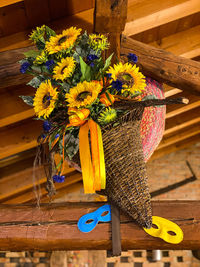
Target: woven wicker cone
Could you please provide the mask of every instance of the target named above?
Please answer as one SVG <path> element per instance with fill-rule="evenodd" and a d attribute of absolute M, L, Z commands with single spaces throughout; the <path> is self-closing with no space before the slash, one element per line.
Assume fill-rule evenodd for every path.
<path fill-rule="evenodd" d="M 103 140 L 106 170 L 106 190 L 105 192 L 111 202 L 115 204 L 123 211 L 134 219 L 143 227 L 150 228 L 152 224 L 152 219 L 151 200 L 147 183 L 147 176 L 143 154 L 143 150 L 140 138 L 140 124 L 143 112 L 143 108 L 138 108 L 130 112 L 129 116 L 124 117 L 119 126 L 113 127 L 107 127 L 103 129 Z"/>

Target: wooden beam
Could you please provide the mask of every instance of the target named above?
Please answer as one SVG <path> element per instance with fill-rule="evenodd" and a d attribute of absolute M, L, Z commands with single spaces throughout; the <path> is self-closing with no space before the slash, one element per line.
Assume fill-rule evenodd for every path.
<path fill-rule="evenodd" d="M 200 94 L 200 63 L 192 60 L 176 56 L 168 52 L 142 43 L 134 40 L 130 38 L 123 36 L 121 43 L 121 54 L 135 53 L 138 56 L 142 71 L 146 75 L 163 82 L 171 86 L 179 88 L 187 91 L 191 93 Z"/>
<path fill-rule="evenodd" d="M 173 21 L 195 13 L 200 11 L 200 6 L 198 0 L 183 1 L 175 0 L 177 1 L 164 1 L 154 0 L 151 4 L 147 1 L 135 1 L 135 5 L 129 8 L 128 21 L 126 24 L 124 32 L 125 35 L 130 36 L 147 30 Z"/>
<path fill-rule="evenodd" d="M 43 204 L 38 208 L 32 205 L 0 205 L 0 224 L 1 228 L 0 237 L 0 250 L 31 251 L 76 250 L 102 250 L 111 250 L 110 229 L 110 223 L 104 223 L 98 224 L 94 230 L 89 233 L 83 233 L 78 230 L 77 223 L 80 217 L 87 213 L 92 212 L 105 203 L 73 203 Z M 199 213 L 200 205 L 200 201 L 179 201 L 152 201 L 153 211 L 153 215 L 160 216 L 172 220 L 180 226 L 184 234 L 184 238 L 182 242 L 178 244 L 169 244 L 158 238 L 151 237 L 140 227 L 129 218 L 121 213 L 121 228 L 122 250 L 145 249 L 187 249 L 191 250 L 198 249 L 200 245 L 200 217 Z"/>

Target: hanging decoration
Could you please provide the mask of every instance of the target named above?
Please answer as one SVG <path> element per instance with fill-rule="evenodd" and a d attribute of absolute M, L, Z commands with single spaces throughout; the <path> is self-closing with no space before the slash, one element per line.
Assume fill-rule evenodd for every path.
<path fill-rule="evenodd" d="M 26 103 L 34 108 L 37 119 L 43 121 L 43 129 L 38 139 L 39 146 L 48 145 L 48 149 L 44 149 L 49 163 L 49 170 L 47 180 L 47 186 L 50 197 L 54 192 L 53 183 L 62 183 L 68 178 L 64 176 L 64 162 L 67 161 L 82 170 L 84 193 L 90 193 L 99 192 L 106 195 L 109 200 L 144 227 L 150 229 L 152 224 L 151 200 L 148 187 L 145 162 L 152 152 L 147 145 L 144 149 L 146 143 L 152 133 L 153 124 L 149 127 L 144 127 L 144 123 L 148 126 L 148 118 L 152 118 L 147 111 L 144 119 L 143 114 L 146 107 L 165 105 L 170 101 L 157 99 L 163 97 L 162 93 L 157 93 L 162 97 L 156 96 L 155 89 L 162 91 L 160 84 L 144 76 L 137 65 L 137 56 L 133 54 L 128 54 L 125 61 L 120 61 L 111 67 L 112 53 L 106 60 L 102 55 L 104 51 L 110 47 L 106 36 L 99 34 L 93 34 L 81 33 L 81 29 L 74 27 L 64 30 L 61 34 L 57 34 L 44 24 L 42 27 L 38 27 L 31 33 L 30 38 L 35 43 L 36 49 L 25 52 L 25 59 L 21 60 L 21 73 L 31 74 L 34 78 L 27 84 L 35 88 L 35 96 L 20 96 Z M 164 124 L 160 124 L 161 128 L 158 140 L 152 144 L 153 150 L 159 142 Z M 54 153 L 60 154 L 60 161 L 55 164 Z M 181 98 L 176 103 L 182 103 Z M 140 126 L 143 120 L 143 127 Z"/>

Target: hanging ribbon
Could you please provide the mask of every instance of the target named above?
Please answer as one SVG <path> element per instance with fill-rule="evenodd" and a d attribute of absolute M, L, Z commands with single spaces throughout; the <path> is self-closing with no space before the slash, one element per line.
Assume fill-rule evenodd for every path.
<path fill-rule="evenodd" d="M 82 172 L 84 188 L 85 193 L 93 193 L 102 189 L 105 189 L 106 183 L 106 179 L 105 166 L 103 146 L 101 130 L 98 124 L 92 120 L 90 120 L 80 127 L 79 136 L 79 147 L 80 157 Z M 90 130 L 91 146 L 92 159 L 91 161 L 90 147 L 89 138 L 88 134 Z"/>

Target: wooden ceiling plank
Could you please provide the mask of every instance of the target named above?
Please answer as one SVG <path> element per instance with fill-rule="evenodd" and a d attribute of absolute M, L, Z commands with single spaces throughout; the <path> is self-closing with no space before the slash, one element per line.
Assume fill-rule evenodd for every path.
<path fill-rule="evenodd" d="M 146 43 L 157 42 L 159 43 L 161 39 L 162 39 L 169 36 L 179 32 L 187 30 L 191 28 L 199 25 L 200 17 L 200 12 L 198 12 L 185 17 L 184 17 L 180 19 L 174 20 L 168 23 L 161 25 L 131 36 L 133 39 Z"/>
<path fill-rule="evenodd" d="M 18 3 L 23 2 L 23 0 L 1 0 L 0 4 L 0 8 L 10 5 Z"/>
<path fill-rule="evenodd" d="M 199 55 L 200 55 L 200 36 L 199 38 L 200 32 L 200 25 L 189 29 L 169 36 L 162 39 L 158 42 L 153 42 L 149 44 L 151 45 L 158 48 L 163 49 L 172 53 L 176 55 L 188 58 L 193 58 Z"/>
<path fill-rule="evenodd" d="M 0 133 L 0 159 L 2 159 L 21 152 L 35 147 L 37 146 L 37 137 L 40 135 L 42 127 L 42 121 L 37 121 L 31 120 L 27 123 L 23 122 L 22 124 L 7 128 L 3 129 Z"/>
<path fill-rule="evenodd" d="M 79 192 L 83 187 L 82 179 L 79 181 L 78 181 L 75 183 L 69 186 L 61 188 L 57 190 L 55 195 L 52 198 L 53 201 L 58 199 L 68 194 L 76 192 Z M 49 202 L 49 197 L 46 195 L 44 195 L 41 199 L 41 203 L 45 203 Z M 30 204 L 30 201 L 29 202 Z"/>
<path fill-rule="evenodd" d="M 192 145 L 196 143 L 200 142 L 200 134 L 197 134 L 197 135 L 190 137 L 169 146 L 165 147 L 161 149 L 156 149 L 152 156 L 151 157 L 149 161 L 149 162 L 155 159 L 160 158 L 166 155 L 176 151 L 179 150 L 183 149 Z"/>
<path fill-rule="evenodd" d="M 163 148 L 171 145 L 186 139 L 196 135 L 199 134 L 200 134 L 200 123 L 197 124 L 190 127 L 188 127 L 184 130 L 176 131 L 178 132 L 173 132 L 173 135 L 168 137 L 169 133 L 167 136 L 165 135 L 162 140 L 158 147 L 158 149 L 162 149 Z"/>
<path fill-rule="evenodd" d="M 27 17 L 29 28 L 35 27 L 36 25 L 47 24 L 50 20 L 50 15 L 49 6 L 48 4 L 49 0 L 24 0 L 25 12 L 25 13 Z M 57 4 L 59 5 L 58 1 Z"/>
<path fill-rule="evenodd" d="M 172 107 L 166 114 L 166 119 L 171 118 L 175 116 L 188 111 L 198 107 L 200 106 L 200 100 L 196 100 L 196 98 L 193 102 L 190 97 L 190 101 L 189 104 L 188 104 L 183 107 L 184 106 L 180 107 L 176 107 L 178 108 Z"/>
<path fill-rule="evenodd" d="M 191 110 L 187 112 L 182 113 L 174 117 L 167 119 L 165 123 L 165 127 L 164 136 L 175 132 L 187 127 L 191 126 L 194 124 L 200 123 L 200 105 L 198 108 Z"/>
<path fill-rule="evenodd" d="M 11 197 L 12 196 L 20 193 L 21 194 L 25 191 L 33 189 L 34 185 L 39 183 L 41 185 L 46 183 L 46 177 L 45 173 L 44 168 L 43 166 L 39 167 L 37 167 L 35 173 L 36 177 L 34 180 L 33 173 L 33 166 L 30 167 L 26 169 L 23 168 L 23 161 L 21 162 L 22 168 L 22 170 L 15 173 L 13 173 L 0 179 L 0 200 L 1 202 Z M 62 183 L 64 187 L 65 186 L 70 184 L 79 178 L 81 179 L 81 174 L 73 169 L 69 167 L 67 162 L 65 162 L 63 174 L 67 177 L 64 183 Z M 57 188 L 60 188 L 61 184 L 57 184 Z"/>
<path fill-rule="evenodd" d="M 164 85 L 165 91 L 164 93 L 165 97 L 166 98 L 167 98 L 175 95 L 183 91 L 180 89 L 171 87 L 166 85 L 165 87 Z"/>
<path fill-rule="evenodd" d="M 52 21 L 47 25 L 59 33 L 60 32 L 64 29 L 65 29 L 72 26 L 80 27 L 84 30 L 87 30 L 88 32 L 92 32 L 93 26 L 93 7 L 92 9 L 86 10 L 71 16 L 64 17 L 54 21 Z M 30 33 L 31 29 L 25 31 L 16 33 L 8 36 L 2 37 L 0 40 L 0 52 L 26 47 L 31 45 L 31 41 L 30 41 L 28 36 Z"/>
<path fill-rule="evenodd" d="M 145 15 L 147 16 L 138 17 L 140 18 L 136 19 L 133 14 L 132 21 L 127 22 L 123 34 L 127 35 L 125 36 L 130 36 L 144 31 L 167 23 L 174 20 L 182 18 L 191 14 L 193 14 L 200 11 L 200 9 L 199 0 L 191 0 L 189 1 L 172 1 L 174 2 L 174 6 L 164 8 L 154 13 Z M 153 2 L 158 6 L 162 3 L 158 0 Z M 135 13 L 138 12 L 136 8 Z M 149 4 L 151 4 L 150 1 Z M 164 1 L 167 2 L 169 1 Z"/>
<path fill-rule="evenodd" d="M 81 173 L 75 172 L 67 174 L 66 181 L 62 183 L 55 183 L 56 193 L 52 198 L 51 200 L 53 200 L 62 196 L 65 194 L 76 191 L 82 184 L 83 183 L 78 184 L 82 179 Z M 10 198 L 5 198 L 2 200 L 0 200 L 0 203 L 9 204 L 17 204 L 31 202 L 37 202 L 36 198 L 33 187 L 32 190 L 30 190 L 26 192 L 21 192 L 17 195 L 11 195 Z M 42 203 L 45 199 L 48 203 L 50 199 L 48 196 L 48 192 L 46 190 L 46 184 L 45 186 L 46 178 L 45 181 L 41 186 L 41 201 Z"/>
<path fill-rule="evenodd" d="M 22 99 L 18 96 L 25 95 L 34 95 L 35 93 L 35 89 L 29 86 L 24 86 L 19 86 L 11 87 L 3 89 L 0 92 L 1 105 L 0 106 L 0 127 L 4 127 L 8 125 L 34 116 L 34 111 L 31 107 L 24 103 Z"/>

